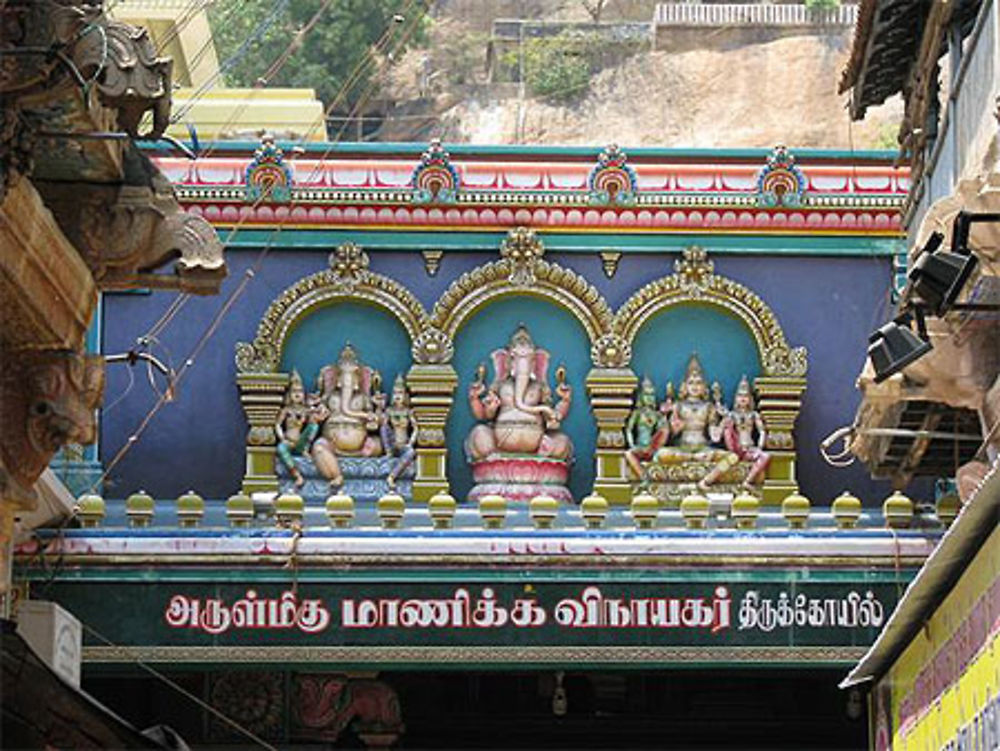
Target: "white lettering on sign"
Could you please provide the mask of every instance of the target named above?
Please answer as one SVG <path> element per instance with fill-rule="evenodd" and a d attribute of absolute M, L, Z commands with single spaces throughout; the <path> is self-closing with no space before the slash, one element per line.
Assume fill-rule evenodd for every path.
<path fill-rule="evenodd" d="M 738 612 L 739 630 L 754 629 L 769 632 L 777 628 L 804 627 L 820 628 L 825 627 L 851 628 L 856 627 L 881 627 L 884 617 L 883 607 L 870 590 L 862 596 L 853 590 L 841 598 L 810 598 L 801 593 L 792 598 L 787 592 L 780 592 L 776 599 L 761 598 L 757 591 L 751 590 L 744 595 Z"/>
<path fill-rule="evenodd" d="M 210 634 L 221 634 L 231 629 L 296 629 L 311 634 L 323 631 L 330 624 L 330 613 L 319 599 L 309 599 L 299 602 L 294 591 L 287 591 L 277 598 L 260 598 L 253 589 L 247 591 L 246 596 L 231 605 L 226 605 L 221 599 L 208 599 L 192 598 L 182 595 L 174 595 L 168 604 L 165 614 L 166 621 L 171 627 L 200 629 Z"/>

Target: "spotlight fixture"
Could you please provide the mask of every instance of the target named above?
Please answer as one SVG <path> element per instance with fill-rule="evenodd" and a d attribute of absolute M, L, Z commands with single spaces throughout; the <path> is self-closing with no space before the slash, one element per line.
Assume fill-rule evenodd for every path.
<path fill-rule="evenodd" d="M 917 323 L 917 334 L 910 327 L 911 314 L 906 313 L 887 323 L 872 334 L 869 338 L 868 354 L 875 372 L 875 382 L 879 383 L 901 370 L 924 355 L 932 349 L 927 335 L 923 311 L 919 306 L 912 311 Z"/>
<path fill-rule="evenodd" d="M 965 310 L 994 309 L 993 305 L 960 304 L 956 301 L 977 264 L 977 258 L 973 255 L 968 243 L 972 223 L 1000 221 L 1000 213 L 973 214 L 962 210 L 956 217 L 953 224 L 951 252 L 939 250 L 944 238 L 940 232 L 933 232 L 908 275 L 911 290 L 928 310 L 940 317 L 952 309 Z"/>

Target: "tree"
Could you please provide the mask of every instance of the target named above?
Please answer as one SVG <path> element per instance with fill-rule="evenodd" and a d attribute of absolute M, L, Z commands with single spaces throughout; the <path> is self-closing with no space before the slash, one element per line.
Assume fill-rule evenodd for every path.
<path fill-rule="evenodd" d="M 313 26 L 309 25 L 323 6 L 325 0 L 218 0 L 209 8 L 209 18 L 224 77 L 227 85 L 248 87 L 257 85 L 274 63 L 287 54 L 287 61 L 263 83 L 269 86 L 308 87 L 314 89 L 327 107 L 339 96 L 336 110 L 346 110 L 377 92 L 379 62 L 390 52 L 399 57 L 406 45 L 422 41 L 425 34 L 425 3 L 420 0 L 326 0 L 326 6 Z M 363 65 L 355 80 L 352 75 L 363 60 Z M 372 51 L 378 52 L 375 56 L 365 54 Z"/>

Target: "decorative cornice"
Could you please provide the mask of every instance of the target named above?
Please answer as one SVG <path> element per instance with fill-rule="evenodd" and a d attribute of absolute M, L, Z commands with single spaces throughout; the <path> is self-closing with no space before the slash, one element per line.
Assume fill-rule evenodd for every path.
<path fill-rule="evenodd" d="M 157 662 L 186 663 L 287 663 L 375 665 L 426 663 L 460 665 L 500 664 L 510 665 L 548 664 L 553 665 L 633 664 L 638 665 L 762 663 L 853 664 L 865 653 L 865 647 L 733 647 L 711 646 L 699 647 L 615 646 L 363 646 L 242 646 L 228 647 L 120 646 L 84 646 L 83 661 L 92 663 Z"/>

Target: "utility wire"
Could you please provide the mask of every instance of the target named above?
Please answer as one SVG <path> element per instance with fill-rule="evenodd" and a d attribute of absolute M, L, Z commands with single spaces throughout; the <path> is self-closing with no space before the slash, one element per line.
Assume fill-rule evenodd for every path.
<path fill-rule="evenodd" d="M 260 253 L 252 266 L 245 271 L 243 277 L 217 312 L 210 323 L 178 370 L 168 389 L 161 394 L 154 404 L 90 488 L 90 492 L 95 492 L 97 487 L 106 480 L 112 471 L 139 440 L 159 410 L 171 400 L 171 394 L 197 359 L 226 316 L 249 283 L 256 275 L 287 220 L 285 220 L 272 231 L 270 239 Z M 422 14 L 416 14 L 395 44 L 401 48 L 414 32 Z M 315 166 L 308 180 L 313 178 L 333 149 L 336 143 L 331 143 Z M 223 246 L 228 246 L 245 220 L 241 218 L 228 234 Z M 270 196 L 266 190 L 250 208 L 255 209 Z M 378 83 L 372 80 L 367 88 L 363 98 L 367 98 Z M 335 101 L 317 121 L 321 125 Z M 391 26 L 381 38 L 386 38 L 391 31 Z M 409 7 L 416 1 L 410 0 Z M 394 18 L 390 23 L 398 23 Z"/>

